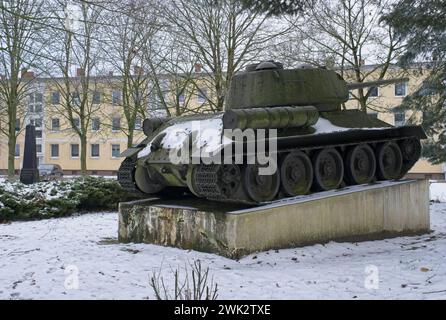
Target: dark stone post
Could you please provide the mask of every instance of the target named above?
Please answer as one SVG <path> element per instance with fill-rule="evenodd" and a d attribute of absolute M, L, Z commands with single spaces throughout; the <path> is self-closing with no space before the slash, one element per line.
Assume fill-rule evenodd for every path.
<path fill-rule="evenodd" d="M 24 155 L 22 169 L 20 173 L 20 181 L 25 184 L 31 184 L 37 182 L 39 179 L 39 175 L 37 167 L 36 144 L 36 140 L 35 127 L 32 125 L 27 125 L 26 128 Z"/>

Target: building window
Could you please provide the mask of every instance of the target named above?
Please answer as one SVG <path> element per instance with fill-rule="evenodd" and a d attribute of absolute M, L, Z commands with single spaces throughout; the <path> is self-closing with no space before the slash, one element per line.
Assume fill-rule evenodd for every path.
<path fill-rule="evenodd" d="M 99 144 L 91 144 L 91 157 L 92 157 L 96 158 L 100 156 L 99 149 Z"/>
<path fill-rule="evenodd" d="M 29 94 L 29 100 L 28 109 L 30 113 L 38 113 L 42 112 L 43 108 L 42 107 L 43 101 L 43 97 L 42 93 L 38 92 L 33 93 Z"/>
<path fill-rule="evenodd" d="M 16 119 L 16 123 L 15 128 L 16 131 L 19 131 L 21 127 L 20 125 L 21 125 L 20 119 Z"/>
<path fill-rule="evenodd" d="M 73 129 L 81 127 L 80 126 L 80 119 L 78 118 L 73 118 Z"/>
<path fill-rule="evenodd" d="M 52 125 L 51 126 L 51 130 L 54 131 L 59 131 L 60 129 L 60 122 L 59 118 L 53 118 L 51 121 Z"/>
<path fill-rule="evenodd" d="M 156 110 L 163 109 L 163 101 L 165 102 L 167 98 L 163 93 L 163 96 L 162 97 L 155 93 L 153 93 L 149 96 L 148 103 L 148 109 L 152 110 Z"/>
<path fill-rule="evenodd" d="M 112 92 L 112 104 L 117 105 L 121 104 L 121 102 L 122 92 L 117 90 Z"/>
<path fill-rule="evenodd" d="M 50 147 L 51 152 L 50 156 L 53 158 L 55 158 L 59 157 L 59 145 L 57 144 L 51 144 L 51 149 Z"/>
<path fill-rule="evenodd" d="M 92 125 L 91 130 L 94 131 L 99 131 L 100 129 L 100 119 L 98 118 L 93 118 L 92 121 Z"/>
<path fill-rule="evenodd" d="M 20 157 L 20 146 L 21 145 L 17 144 L 15 146 L 15 157 Z"/>
<path fill-rule="evenodd" d="M 405 83 L 397 83 L 399 84 L 395 84 L 395 96 L 399 96 L 401 97 L 406 96 L 407 93 L 406 92 L 407 84 Z"/>
<path fill-rule="evenodd" d="M 60 93 L 59 91 L 55 91 L 51 93 L 51 104 L 59 104 L 60 102 Z"/>
<path fill-rule="evenodd" d="M 355 98 L 354 97 L 351 91 L 349 91 L 348 99 L 350 100 Z"/>
<path fill-rule="evenodd" d="M 206 89 L 199 89 L 198 91 L 197 98 L 197 102 L 201 104 L 203 104 L 206 100 Z"/>
<path fill-rule="evenodd" d="M 120 145 L 118 144 L 112 144 L 111 146 L 112 154 L 112 158 L 116 158 L 119 157 L 120 153 Z"/>
<path fill-rule="evenodd" d="M 373 118 L 378 119 L 378 113 L 376 112 L 372 112 L 374 113 L 370 113 L 369 116 L 371 116 Z"/>
<path fill-rule="evenodd" d="M 140 117 L 136 117 L 135 120 L 134 130 L 141 130 L 142 128 L 142 119 Z"/>
<path fill-rule="evenodd" d="M 101 92 L 97 91 L 94 91 L 93 94 L 92 103 L 95 104 L 100 104 L 101 102 Z"/>
<path fill-rule="evenodd" d="M 71 95 L 72 103 L 76 106 L 80 106 L 81 102 L 80 95 L 78 92 L 75 92 L 71 93 Z"/>
<path fill-rule="evenodd" d="M 421 88 L 418 92 L 417 95 L 422 97 L 423 96 L 427 96 L 434 95 L 438 92 L 437 91 L 435 88 L 431 87 L 428 85 L 423 84 Z"/>
<path fill-rule="evenodd" d="M 133 97 L 134 102 L 137 106 L 140 103 L 141 99 L 141 95 L 139 91 L 134 91 L 132 95 Z"/>
<path fill-rule="evenodd" d="M 71 144 L 71 156 L 72 158 L 76 158 L 79 157 L 79 144 Z"/>
<path fill-rule="evenodd" d="M 370 87 L 369 92 L 369 97 L 378 97 L 379 93 L 378 87 Z"/>
<path fill-rule="evenodd" d="M 120 124 L 121 118 L 117 117 L 114 117 L 112 120 L 112 131 L 116 131 L 120 130 Z"/>
<path fill-rule="evenodd" d="M 36 152 L 38 153 L 42 153 L 42 145 L 40 144 L 36 144 Z"/>
<path fill-rule="evenodd" d="M 396 112 L 398 113 L 394 113 L 394 118 L 395 126 L 401 126 L 405 124 L 405 113 L 403 112 Z"/>
<path fill-rule="evenodd" d="M 42 138 L 42 119 L 38 118 L 36 119 L 32 119 L 30 120 L 30 124 L 35 126 L 36 139 L 37 138 Z"/>

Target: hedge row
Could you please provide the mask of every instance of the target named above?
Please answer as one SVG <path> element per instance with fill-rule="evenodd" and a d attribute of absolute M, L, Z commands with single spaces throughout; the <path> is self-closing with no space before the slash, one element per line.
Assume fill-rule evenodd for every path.
<path fill-rule="evenodd" d="M 86 212 L 106 210 L 116 210 L 119 202 L 132 200 L 134 197 L 123 190 L 120 186 L 117 181 L 108 179 L 91 177 L 86 177 L 70 180 L 66 180 L 45 182 L 41 182 L 31 185 L 25 185 L 19 182 L 9 182 L 5 180 L 0 182 L 0 221 L 37 219 L 66 216 L 79 212 Z"/>

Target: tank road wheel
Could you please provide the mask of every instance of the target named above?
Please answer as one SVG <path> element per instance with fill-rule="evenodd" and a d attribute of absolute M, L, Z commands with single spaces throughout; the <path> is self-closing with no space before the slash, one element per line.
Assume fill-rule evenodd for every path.
<path fill-rule="evenodd" d="M 240 185 L 241 175 L 239 166 L 235 164 L 227 164 L 222 166 L 221 175 L 221 191 L 223 195 L 227 198 L 231 198 L 236 192 Z"/>
<path fill-rule="evenodd" d="M 324 190 L 324 191 L 338 188 L 341 183 L 343 179 L 344 171 L 343 160 L 341 156 L 338 151 L 334 148 L 325 148 L 316 152 L 313 157 L 314 183 L 314 187 L 319 190 Z"/>
<path fill-rule="evenodd" d="M 298 151 L 294 151 L 287 154 L 282 160 L 280 166 L 280 177 L 282 190 L 286 196 L 293 196 L 305 194 L 309 191 L 313 181 L 313 167 L 310 159 L 304 152 Z"/>
<path fill-rule="evenodd" d="M 421 145 L 420 140 L 414 137 L 410 137 L 412 138 L 405 139 L 399 142 L 398 144 L 400 148 L 402 154 L 403 160 L 403 164 L 400 176 L 399 178 L 401 178 L 405 175 L 421 156 Z"/>
<path fill-rule="evenodd" d="M 367 144 L 360 144 L 353 147 L 348 150 L 347 155 L 345 159 L 345 178 L 347 183 L 352 185 L 368 183 L 372 181 L 375 175 L 376 167 L 376 161 L 374 153 L 371 147 Z"/>
<path fill-rule="evenodd" d="M 246 165 L 243 170 L 243 184 L 246 192 L 253 201 L 257 202 L 261 202 L 270 201 L 274 199 L 278 192 L 280 185 L 280 176 L 277 169 L 273 175 L 259 175 L 259 165 L 253 164 L 251 165 Z"/>
<path fill-rule="evenodd" d="M 403 161 L 402 153 L 398 145 L 394 141 L 389 141 L 378 146 L 376 151 L 377 165 L 377 176 L 379 180 L 388 180 L 397 179 L 401 176 Z"/>

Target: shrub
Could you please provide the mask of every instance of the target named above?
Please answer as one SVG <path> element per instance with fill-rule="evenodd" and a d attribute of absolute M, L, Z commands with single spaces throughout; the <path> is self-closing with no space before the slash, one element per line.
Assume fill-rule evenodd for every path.
<path fill-rule="evenodd" d="M 69 180 L 41 182 L 30 185 L 25 185 L 19 182 L 15 182 L 1 181 L 0 192 L 0 220 L 16 220 L 46 218 L 65 216 L 81 211 L 92 211 L 116 209 L 119 202 L 134 199 L 134 196 L 124 191 L 116 180 L 92 177 L 81 178 Z"/>

